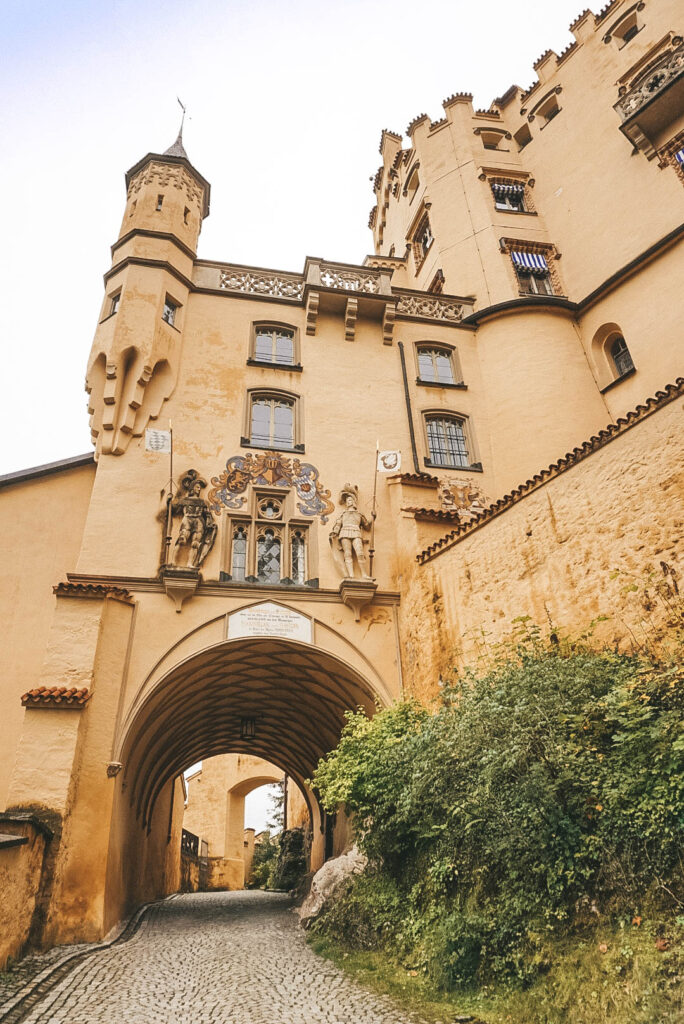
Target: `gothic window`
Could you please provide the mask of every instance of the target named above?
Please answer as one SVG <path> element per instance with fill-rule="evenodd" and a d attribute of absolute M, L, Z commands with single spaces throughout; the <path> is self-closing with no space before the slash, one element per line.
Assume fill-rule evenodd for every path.
<path fill-rule="evenodd" d="M 634 364 L 627 345 L 623 337 L 619 336 L 611 343 L 610 354 L 618 377 L 622 377 L 634 369 Z"/>
<path fill-rule="evenodd" d="M 233 532 L 232 541 L 231 570 L 232 578 L 237 581 L 244 581 L 246 576 L 247 552 L 248 535 L 246 526 L 236 526 Z"/>
<path fill-rule="evenodd" d="M 309 523 L 303 522 L 297 510 L 295 493 L 288 491 L 278 493 L 254 489 L 250 497 L 249 505 L 229 521 L 225 557 L 225 571 L 220 578 L 246 584 L 279 585 L 312 585 L 310 579 L 312 565 L 316 561 L 310 549 Z"/>
<path fill-rule="evenodd" d="M 254 338 L 253 359 L 261 363 L 269 363 L 281 366 L 292 366 L 295 362 L 295 330 L 277 325 L 256 325 Z"/>
<path fill-rule="evenodd" d="M 418 349 L 418 355 L 419 381 L 423 383 L 435 383 L 445 385 L 451 385 L 456 383 L 452 350 L 445 348 L 429 345 L 420 345 Z"/>
<path fill-rule="evenodd" d="M 452 415 L 435 415 L 429 414 L 425 418 L 430 465 L 448 468 L 470 468 L 470 459 L 466 434 L 464 418 Z"/>
<path fill-rule="evenodd" d="M 259 583 L 279 583 L 282 576 L 281 567 L 281 541 L 280 532 L 271 528 L 261 529 L 257 541 L 257 567 L 256 575 Z"/>
<path fill-rule="evenodd" d="M 291 535 L 291 577 L 294 583 L 299 584 L 304 584 L 306 577 L 306 546 L 305 531 L 301 530 L 294 530 Z"/>
<path fill-rule="evenodd" d="M 258 394 L 252 396 L 251 407 L 250 435 L 250 444 L 265 448 L 292 449 L 295 443 L 294 426 L 295 404 L 293 400 L 283 397 Z"/>

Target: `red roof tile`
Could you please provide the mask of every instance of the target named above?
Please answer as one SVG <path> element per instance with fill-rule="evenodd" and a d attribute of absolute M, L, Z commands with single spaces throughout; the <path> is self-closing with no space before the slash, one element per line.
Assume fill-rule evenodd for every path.
<path fill-rule="evenodd" d="M 39 686 L 23 694 L 21 698 L 22 705 L 28 707 L 62 707 L 81 708 L 85 706 L 91 695 L 87 687 L 80 688 L 52 687 Z"/>

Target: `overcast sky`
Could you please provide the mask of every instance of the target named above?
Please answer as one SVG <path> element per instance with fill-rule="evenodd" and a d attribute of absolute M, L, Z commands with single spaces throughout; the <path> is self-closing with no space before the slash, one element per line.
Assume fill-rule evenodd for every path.
<path fill-rule="evenodd" d="M 199 257 L 300 271 L 306 254 L 357 263 L 373 248 L 366 220 L 374 199 L 369 180 L 379 165 L 378 144 L 382 127 L 401 132 L 417 113 L 442 117 L 441 101 L 455 91 L 473 91 L 476 106 L 485 107 L 513 83 L 526 87 L 535 79 L 531 63 L 548 47 L 560 52 L 572 39 L 567 27 L 582 9 L 579 0 L 420 0 L 349 0 L 345 3 L 206 0 L 196 6 L 184 0 L 2 0 L 0 6 L 1 162 L 2 207 L 0 313 L 3 349 L 0 414 L 0 474 L 91 451 L 83 386 L 85 367 L 103 294 L 102 275 L 110 264 L 109 247 L 117 236 L 125 200 L 124 172 L 149 151 L 161 152 L 173 142 L 179 126 L 178 94 L 189 109 L 184 139 L 191 162 L 212 184 L 211 213 L 200 236 Z"/>

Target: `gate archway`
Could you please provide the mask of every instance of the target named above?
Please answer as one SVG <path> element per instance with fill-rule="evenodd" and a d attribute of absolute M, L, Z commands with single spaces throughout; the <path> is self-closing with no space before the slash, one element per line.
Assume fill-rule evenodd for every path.
<path fill-rule="evenodd" d="M 114 757 L 123 765 L 113 811 L 110 860 L 117 874 L 108 873 L 108 904 L 124 903 L 127 908 L 169 887 L 168 868 L 162 878 L 148 850 L 160 851 L 172 828 L 174 780 L 193 763 L 222 753 L 253 754 L 277 766 L 296 783 L 308 804 L 312 828 L 311 867 L 314 871 L 325 859 L 325 818 L 307 782 L 320 759 L 338 744 L 347 711 L 362 707 L 370 716 L 382 699 L 367 679 L 342 658 L 312 645 L 285 639 L 249 637 L 221 642 L 192 655 L 169 670 L 139 697 L 126 718 Z"/>

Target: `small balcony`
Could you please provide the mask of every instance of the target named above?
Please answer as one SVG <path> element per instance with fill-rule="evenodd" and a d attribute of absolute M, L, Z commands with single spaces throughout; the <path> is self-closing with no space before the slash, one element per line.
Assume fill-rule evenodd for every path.
<path fill-rule="evenodd" d="M 621 119 L 620 129 L 630 141 L 650 159 L 654 158 L 663 133 L 680 117 L 684 108 L 684 47 L 681 37 L 674 37 L 675 48 L 669 50 L 643 74 L 639 76 L 631 87 L 621 86 L 620 97 L 614 107 Z"/>

